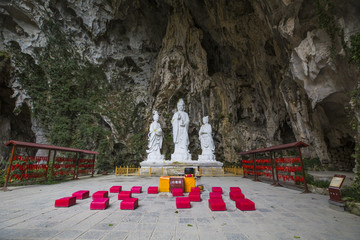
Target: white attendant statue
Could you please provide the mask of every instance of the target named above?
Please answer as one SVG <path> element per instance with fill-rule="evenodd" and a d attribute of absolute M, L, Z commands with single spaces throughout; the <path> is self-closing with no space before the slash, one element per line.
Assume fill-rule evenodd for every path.
<path fill-rule="evenodd" d="M 147 154 L 148 152 L 147 161 L 160 161 L 164 160 L 164 155 L 161 155 L 160 150 L 162 147 L 163 137 L 163 133 L 160 124 L 158 123 L 159 117 L 158 112 L 154 110 L 153 115 L 153 120 L 154 120 L 151 124 L 149 129 L 148 140 L 149 141 L 148 146 L 148 150 L 146 150 Z"/>
<path fill-rule="evenodd" d="M 183 99 L 180 99 L 177 104 L 177 109 L 178 111 L 174 114 L 172 119 L 173 135 L 173 141 L 175 145 L 174 153 L 171 156 L 171 160 L 174 161 L 190 161 L 191 159 L 191 155 L 188 150 L 189 141 L 188 132 L 189 123 L 189 119 L 188 115 L 184 110 L 185 105 Z"/>
<path fill-rule="evenodd" d="M 215 154 L 214 156 L 215 147 L 214 142 L 212 136 L 212 130 L 211 126 L 208 122 L 208 116 L 207 116 L 203 118 L 203 124 L 200 129 L 199 134 L 200 143 L 201 143 L 202 154 L 197 157 L 200 161 L 204 160 L 206 161 L 210 160 L 215 161 Z"/>

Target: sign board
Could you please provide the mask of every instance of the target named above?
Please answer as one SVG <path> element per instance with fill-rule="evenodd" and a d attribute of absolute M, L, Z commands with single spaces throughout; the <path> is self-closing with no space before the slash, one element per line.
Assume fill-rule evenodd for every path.
<path fill-rule="evenodd" d="M 344 181 L 346 176 L 344 175 L 334 175 L 334 176 L 331 181 L 329 187 L 337 188 L 341 188 L 342 185 Z"/>
<path fill-rule="evenodd" d="M 340 189 L 344 181 L 346 176 L 344 175 L 334 175 L 334 176 L 331 181 L 328 190 L 329 188 L 329 192 L 330 200 L 335 202 L 342 203 L 341 196 L 341 194 Z"/>

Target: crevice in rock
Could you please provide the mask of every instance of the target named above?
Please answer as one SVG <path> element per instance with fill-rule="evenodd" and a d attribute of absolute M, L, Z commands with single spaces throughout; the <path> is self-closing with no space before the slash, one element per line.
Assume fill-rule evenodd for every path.
<path fill-rule="evenodd" d="M 19 108 L 15 108 L 15 100 L 12 96 L 14 91 L 8 86 L 10 81 L 11 75 L 12 70 L 10 64 L 10 60 L 8 56 L 1 53 L 0 58 L 0 167 L 4 167 L 10 156 L 11 148 L 7 147 L 2 144 L 10 140 L 17 140 L 22 141 L 35 142 L 35 135 L 31 129 L 32 124 L 31 121 L 31 111 L 29 107 L 24 104 Z M 36 151 L 33 149 L 29 149 L 19 148 L 17 150 L 17 154 L 28 153 L 26 154 L 34 155 Z"/>
<path fill-rule="evenodd" d="M 280 128 L 280 137 L 283 142 L 283 143 L 287 143 L 296 142 L 296 138 L 292 129 L 286 121 L 285 124 L 284 122 Z"/>

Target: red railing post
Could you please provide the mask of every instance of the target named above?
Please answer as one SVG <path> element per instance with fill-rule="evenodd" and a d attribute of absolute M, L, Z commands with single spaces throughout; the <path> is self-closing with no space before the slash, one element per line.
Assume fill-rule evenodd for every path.
<path fill-rule="evenodd" d="M 95 161 L 96 156 L 94 153 L 93 158 L 92 174 L 91 177 L 95 176 L 94 175 L 94 171 Z"/>
<path fill-rule="evenodd" d="M 257 174 L 256 165 L 256 154 L 253 154 L 253 159 L 254 173 L 254 181 L 259 181 Z"/>
<path fill-rule="evenodd" d="M 49 165 L 51 154 L 51 149 L 50 149 L 48 154 L 47 165 L 45 175 L 45 181 L 47 181 L 48 177 L 48 173 Z"/>
<path fill-rule="evenodd" d="M 304 181 L 304 185 L 305 189 L 303 193 L 310 193 L 310 192 L 307 185 L 305 174 L 304 166 L 302 156 L 300 147 L 298 147 L 298 151 L 300 159 L 302 171 Z"/>
<path fill-rule="evenodd" d="M 279 183 L 278 170 L 277 169 L 276 156 L 274 151 L 274 165 L 276 178 L 276 182 L 274 186 L 283 186 Z"/>
<path fill-rule="evenodd" d="M 11 154 L 9 161 L 9 165 L 7 171 L 4 184 L 3 189 L 3 191 L 7 191 L 7 185 L 9 177 L 12 164 L 13 158 L 14 158 L 15 148 L 16 145 L 13 145 L 12 151 Z"/>
<path fill-rule="evenodd" d="M 272 185 L 276 185 L 275 178 L 275 173 L 274 168 L 275 156 L 273 159 L 272 152 L 273 151 L 270 151 L 270 155 L 271 165 L 273 181 Z"/>
<path fill-rule="evenodd" d="M 76 156 L 76 165 L 74 169 L 74 172 L 73 179 L 78 179 L 79 164 L 80 159 L 80 155 L 77 151 Z"/>
<path fill-rule="evenodd" d="M 54 170 L 54 166 L 56 162 L 56 156 L 57 152 L 55 149 L 52 163 L 51 172 L 52 175 L 55 179 Z M 49 160 L 50 162 L 50 159 Z"/>

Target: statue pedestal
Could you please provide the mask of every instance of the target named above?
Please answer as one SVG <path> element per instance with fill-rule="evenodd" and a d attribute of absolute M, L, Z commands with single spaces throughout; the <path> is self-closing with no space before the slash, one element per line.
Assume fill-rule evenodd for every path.
<path fill-rule="evenodd" d="M 198 169 L 200 167 L 203 174 L 209 175 L 211 171 L 216 175 L 222 174 L 222 169 L 223 163 L 214 160 L 210 161 L 203 160 L 199 161 L 195 160 L 179 161 L 173 161 L 166 160 L 162 161 L 144 161 L 140 163 L 141 168 L 140 170 L 140 174 L 150 174 L 150 168 L 151 170 L 151 174 L 158 175 L 167 176 L 171 176 L 184 175 L 185 171 L 185 168 L 195 168 L 195 174 L 199 176 Z"/>
<path fill-rule="evenodd" d="M 201 154 L 203 155 L 198 155 L 199 162 L 200 161 L 216 161 L 215 155 L 213 154 Z"/>

